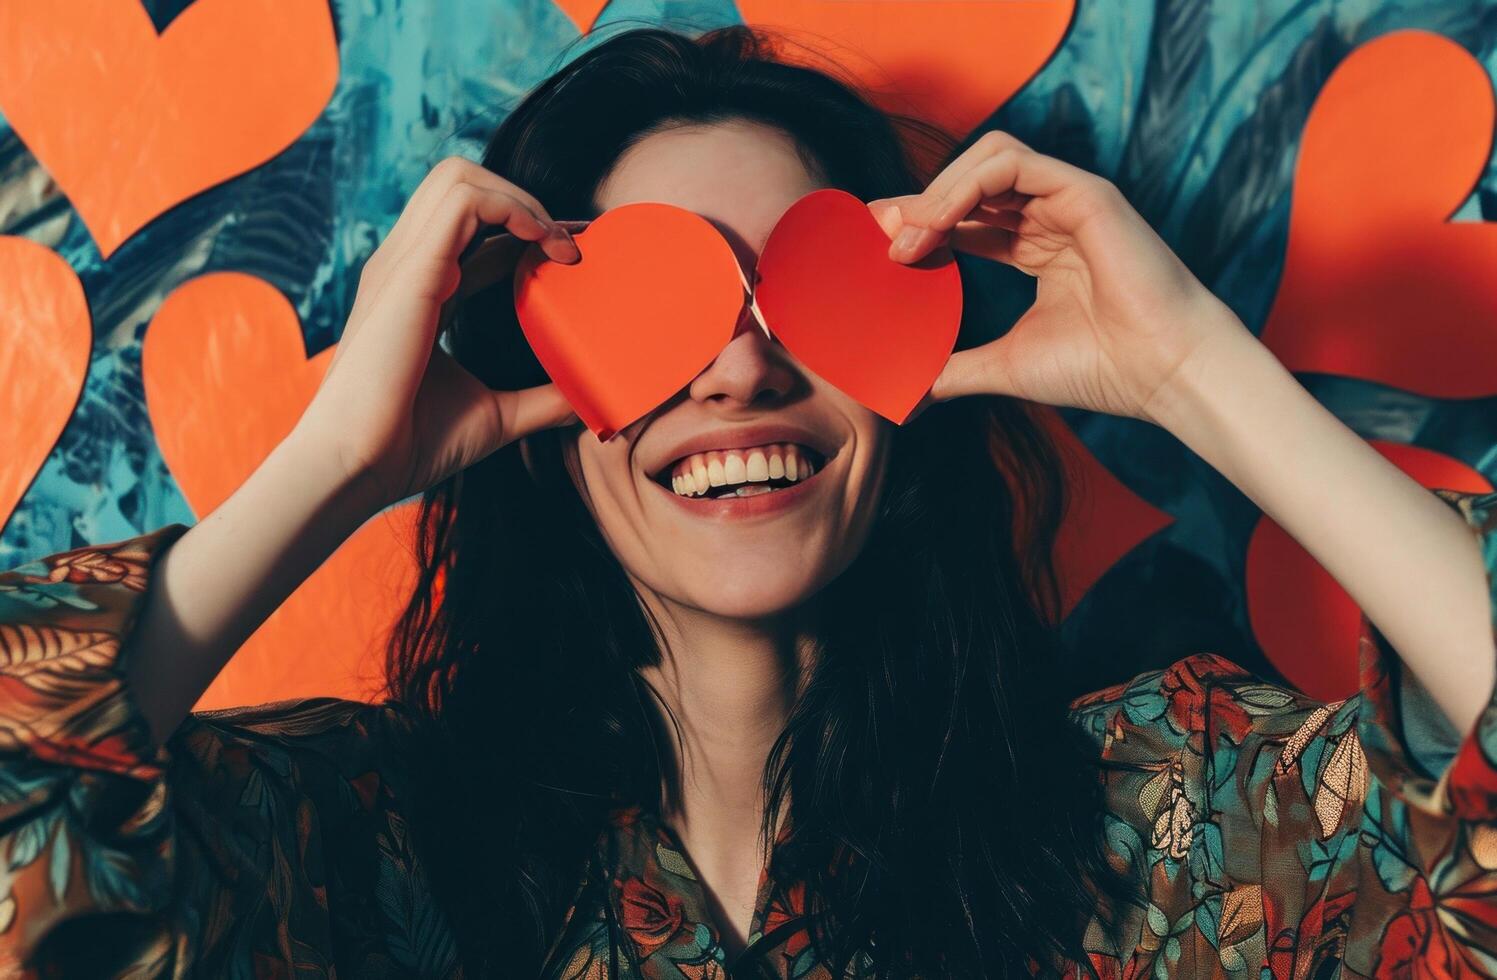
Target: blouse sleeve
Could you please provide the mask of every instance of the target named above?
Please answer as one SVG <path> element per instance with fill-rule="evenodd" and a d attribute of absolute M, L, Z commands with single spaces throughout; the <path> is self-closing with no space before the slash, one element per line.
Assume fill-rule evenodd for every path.
<path fill-rule="evenodd" d="M 1106 844 L 1112 862 L 1134 880 L 1139 902 L 1116 913 L 1111 930 L 1094 920 L 1085 943 L 1102 976 L 1315 977 L 1340 974 L 1375 977 L 1497 977 L 1497 691 L 1471 732 L 1458 733 L 1412 677 L 1386 639 L 1363 614 L 1360 641 L 1363 690 L 1344 701 L 1325 703 L 1259 681 L 1223 658 L 1202 654 L 1077 701 L 1073 715 L 1101 750 Z M 1434 490 L 1466 519 L 1483 552 L 1497 629 L 1497 493 L 1473 494 Z"/>
<path fill-rule="evenodd" d="M 382 786 L 374 761 L 378 707 L 326 698 L 191 715 L 163 746 L 153 748 L 147 723 L 132 699 L 120 653 L 141 608 L 156 560 L 188 527 L 174 523 L 136 538 L 59 553 L 0 573 L 0 976 L 300 975 L 330 973 L 335 916 L 362 914 L 354 901 L 345 910 L 332 900 L 345 885 L 334 872 L 336 848 L 374 840 Z"/>

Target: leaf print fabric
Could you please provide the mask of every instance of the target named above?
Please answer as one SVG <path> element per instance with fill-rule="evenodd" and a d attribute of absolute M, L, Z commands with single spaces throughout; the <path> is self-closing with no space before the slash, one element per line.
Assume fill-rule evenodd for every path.
<path fill-rule="evenodd" d="M 402 774 L 388 750 L 404 725 L 401 707 L 318 698 L 191 715 L 165 745 L 152 750 L 145 721 L 133 705 L 121 658 L 159 556 L 187 527 L 175 523 L 133 539 L 53 555 L 0 574 L 0 976 L 303 976 L 460 978 L 457 950 L 406 828 Z M 1104 977 L 1472 977 L 1497 975 L 1497 704 L 1464 737 L 1449 730 L 1382 636 L 1363 619 L 1363 692 L 1326 705 L 1259 681 L 1220 657 L 1202 654 L 1080 700 L 1073 720 L 1095 740 L 1106 793 L 1103 834 L 1115 862 L 1137 882 L 1138 895 L 1110 933 L 1094 920 L 1085 937 L 1091 965 Z M 735 961 L 725 953 L 691 862 L 670 830 L 638 808 L 621 810 L 600 830 L 596 856 L 556 937 L 548 977 L 725 978 L 734 975 L 830 980 L 806 929 L 804 886 L 763 871 L 748 947 Z M 1497 584 L 1497 496 L 1438 491 L 1480 539 L 1491 583 Z M 1082 976 L 1081 964 L 1057 964 L 1047 975 Z M 1444 728 L 1449 745 L 1432 748 L 1427 735 Z"/>

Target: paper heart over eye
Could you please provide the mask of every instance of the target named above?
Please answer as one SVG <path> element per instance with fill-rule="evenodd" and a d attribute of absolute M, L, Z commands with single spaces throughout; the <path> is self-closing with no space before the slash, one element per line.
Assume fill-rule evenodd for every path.
<path fill-rule="evenodd" d="M 583 259 L 570 265 L 547 260 L 539 249 L 527 249 L 514 272 L 515 306 L 521 326 L 537 358 L 585 424 L 603 440 L 645 414 L 689 382 L 732 338 L 743 303 L 743 284 L 731 246 L 707 220 L 691 212 L 665 204 L 639 203 L 611 209 L 573 236 Z"/>
<path fill-rule="evenodd" d="M 838 189 L 820 189 L 803 196 L 784 213 L 764 243 L 755 271 L 753 291 L 729 243 L 706 218 L 671 205 L 645 201 L 608 210 L 575 236 L 582 259 L 572 265 L 549 261 L 534 247 L 521 258 L 514 275 L 515 306 L 521 326 L 539 361 L 588 427 L 604 440 L 665 402 L 701 372 L 736 334 L 748 300 L 762 327 L 810 370 L 873 411 L 899 424 L 905 421 L 938 376 L 956 343 L 963 306 L 957 265 L 945 248 L 912 265 L 888 258 L 889 239 L 862 201 Z"/>

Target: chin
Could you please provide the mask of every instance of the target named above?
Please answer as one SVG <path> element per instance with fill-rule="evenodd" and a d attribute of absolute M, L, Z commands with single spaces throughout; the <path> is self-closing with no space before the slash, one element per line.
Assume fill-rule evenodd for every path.
<path fill-rule="evenodd" d="M 747 567 L 732 574 L 718 573 L 693 580 L 687 594 L 690 604 L 713 615 L 730 619 L 755 620 L 775 617 L 796 609 L 814 596 L 823 584 L 820 579 L 807 576 L 804 571 L 782 566 L 777 574 L 757 575 Z"/>

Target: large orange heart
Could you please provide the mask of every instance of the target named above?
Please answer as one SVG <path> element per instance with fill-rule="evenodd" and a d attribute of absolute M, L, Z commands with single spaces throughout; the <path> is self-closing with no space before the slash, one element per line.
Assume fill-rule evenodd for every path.
<path fill-rule="evenodd" d="M 337 46 L 328 0 L 196 0 L 159 35 L 139 0 L 49 0 L 0 4 L 0 111 L 66 194 L 106 258 L 140 227 L 184 199 L 259 165 L 285 149 L 318 117 L 335 88 L 338 72 Z"/>
<path fill-rule="evenodd" d="M 546 261 L 538 248 L 527 249 L 514 272 L 515 305 L 521 326 L 539 361 L 587 426 L 603 440 L 666 401 L 708 365 L 734 335 L 742 315 L 748 279 L 726 239 L 705 218 L 671 205 L 645 201 L 609 210 L 575 237 L 583 260 L 571 265 Z M 941 371 L 957 339 L 962 307 L 960 275 L 947 249 L 911 266 L 888 258 L 889 238 L 860 199 L 837 189 L 820 189 L 803 196 L 782 215 L 761 250 L 751 308 L 764 328 L 813 371 L 869 408 L 899 424 L 905 420 Z"/>
<path fill-rule="evenodd" d="M 974 2 L 970 0 L 736 0 L 745 23 L 781 32 L 788 43 L 777 45 L 777 53 L 789 61 L 825 68 L 826 61 L 847 69 L 882 108 L 915 114 L 964 135 L 994 112 L 1039 71 L 1062 42 L 1074 14 L 1075 0 L 1024 0 L 1020 2 Z"/>
<path fill-rule="evenodd" d="M 73 411 L 87 375 L 92 342 L 90 315 L 81 284 L 66 261 L 45 246 L 20 237 L 0 236 L 0 356 L 0 390 L 5 408 L 0 411 L 0 446 L 6 447 L 0 472 L 0 524 L 2 528 L 47 458 Z"/>
<path fill-rule="evenodd" d="M 1486 68 L 1461 45 L 1437 34 L 1399 30 L 1357 48 L 1336 68 L 1317 97 L 1305 127 L 1295 174 L 1285 270 L 1261 339 L 1291 371 L 1328 373 L 1359 378 L 1438 398 L 1478 398 L 1497 393 L 1497 278 L 1497 224 L 1448 220 L 1478 185 L 1491 153 L 1497 106 Z"/>

